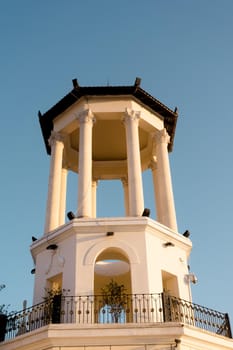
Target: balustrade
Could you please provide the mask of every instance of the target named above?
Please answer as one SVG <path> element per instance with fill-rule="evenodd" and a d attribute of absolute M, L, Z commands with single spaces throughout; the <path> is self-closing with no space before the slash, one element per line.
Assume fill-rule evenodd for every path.
<path fill-rule="evenodd" d="M 80 296 L 61 296 L 60 299 L 54 297 L 42 303 L 23 310 L 23 311 L 8 315 L 5 336 L 5 340 L 10 339 L 52 323 L 99 324 L 110 324 L 119 323 L 123 324 L 134 323 L 144 323 L 179 322 L 204 329 L 205 330 L 231 338 L 231 330 L 228 315 L 166 294 L 162 293 L 160 294 L 122 294 L 116 303 L 111 305 L 107 305 L 102 295 Z"/>

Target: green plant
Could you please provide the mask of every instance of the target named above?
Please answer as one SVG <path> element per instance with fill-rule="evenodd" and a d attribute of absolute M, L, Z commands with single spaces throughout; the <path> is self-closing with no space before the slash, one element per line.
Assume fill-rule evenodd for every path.
<path fill-rule="evenodd" d="M 1 304 L 0 307 L 0 342 L 4 341 L 5 337 L 7 322 L 8 309 L 9 305 Z M 6 287 L 4 284 L 1 284 L 0 287 L 0 291 Z"/>
<path fill-rule="evenodd" d="M 46 296 L 44 297 L 45 301 L 47 301 L 51 299 L 56 295 L 62 295 L 62 291 L 61 288 L 53 288 L 51 289 L 47 288 L 45 289 L 46 293 Z"/>
<path fill-rule="evenodd" d="M 44 298 L 45 301 L 48 301 L 54 298 L 54 296 L 63 296 L 69 293 L 70 291 L 70 289 L 66 290 L 67 289 L 62 289 L 59 287 L 57 288 L 45 288 L 46 294 L 46 296 Z"/>
<path fill-rule="evenodd" d="M 117 282 L 112 279 L 111 280 L 111 281 L 101 289 L 103 298 L 103 304 L 109 306 L 109 311 L 112 315 L 113 321 L 117 323 L 118 323 L 125 306 L 126 302 L 126 289 L 123 284 L 119 285 Z"/>
<path fill-rule="evenodd" d="M 7 315 L 8 313 L 8 309 L 10 305 L 2 304 L 0 306 L 0 314 L 2 314 Z M 1 284 L 0 287 L 0 291 L 6 287 L 4 284 Z"/>
<path fill-rule="evenodd" d="M 0 314 L 6 314 L 7 316 L 8 312 L 8 309 L 10 305 L 2 304 L 0 306 Z"/>
<path fill-rule="evenodd" d="M 45 307 L 45 315 L 49 321 L 49 322 L 56 323 L 60 323 L 61 312 L 63 296 L 71 291 L 59 288 L 55 288 L 49 289 L 50 288 L 46 289 L 46 295 L 44 298 L 46 304 Z"/>

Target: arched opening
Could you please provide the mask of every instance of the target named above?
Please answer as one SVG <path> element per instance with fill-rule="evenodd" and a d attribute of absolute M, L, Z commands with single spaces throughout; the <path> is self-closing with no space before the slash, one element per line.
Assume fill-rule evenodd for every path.
<path fill-rule="evenodd" d="M 104 323 L 124 323 L 128 319 L 127 310 L 127 295 L 131 295 L 131 278 L 130 263 L 128 257 L 118 248 L 111 247 L 103 251 L 96 259 L 94 273 L 94 293 L 96 297 L 97 308 L 97 322 Z"/>

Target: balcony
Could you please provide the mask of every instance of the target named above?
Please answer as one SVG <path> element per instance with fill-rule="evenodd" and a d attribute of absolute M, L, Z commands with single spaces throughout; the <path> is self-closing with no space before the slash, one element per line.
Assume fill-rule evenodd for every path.
<path fill-rule="evenodd" d="M 56 295 L 52 298 L 44 302 L 8 316 L 4 334 L 0 335 L 0 341 L 12 339 L 22 334 L 27 333 L 51 323 L 56 324 L 74 323 L 77 324 L 112 324 L 116 323 L 127 324 L 164 323 L 165 322 L 176 322 L 185 324 L 200 328 L 210 332 L 230 338 L 232 338 L 230 324 L 228 314 L 223 313 L 162 293 L 160 294 L 123 294 L 114 304 L 108 305 L 102 295 L 82 296 L 66 296 Z"/>

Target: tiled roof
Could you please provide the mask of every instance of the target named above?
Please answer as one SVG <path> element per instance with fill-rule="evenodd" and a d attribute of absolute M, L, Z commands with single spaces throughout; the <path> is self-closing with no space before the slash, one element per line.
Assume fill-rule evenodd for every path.
<path fill-rule="evenodd" d="M 46 112 L 44 114 L 38 113 L 40 125 L 41 127 L 44 140 L 48 154 L 50 154 L 51 150 L 48 142 L 51 132 L 53 128 L 53 120 L 60 114 L 70 107 L 80 99 L 84 96 L 133 96 L 140 103 L 149 108 L 153 111 L 159 113 L 164 119 L 164 124 L 166 129 L 170 136 L 170 143 L 168 147 L 169 151 L 172 151 L 175 133 L 176 124 L 178 115 L 177 110 L 173 111 L 166 106 L 158 100 L 153 97 L 139 86 L 140 84 L 140 79 L 136 78 L 134 86 L 103 86 L 85 87 L 79 86 L 76 79 L 73 80 L 73 89 L 65 96 L 58 102 Z"/>

